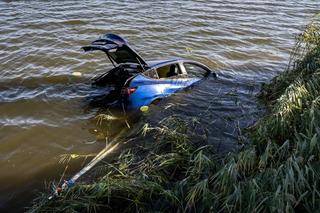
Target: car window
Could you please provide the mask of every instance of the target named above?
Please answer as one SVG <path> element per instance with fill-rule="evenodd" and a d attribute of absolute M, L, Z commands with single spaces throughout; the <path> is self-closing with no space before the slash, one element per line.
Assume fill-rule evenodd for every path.
<path fill-rule="evenodd" d="M 210 72 L 206 69 L 196 64 L 192 63 L 185 63 L 183 64 L 189 77 L 203 77 L 208 75 L 209 73 Z"/>
<path fill-rule="evenodd" d="M 147 71 L 143 73 L 144 75 L 151 78 L 158 79 L 158 75 L 155 69 L 154 69 Z"/>
<path fill-rule="evenodd" d="M 179 64 L 169 64 L 171 65 L 167 65 L 157 68 L 157 71 L 159 78 L 173 78 L 178 75 L 181 74 L 181 71 L 178 65 Z"/>

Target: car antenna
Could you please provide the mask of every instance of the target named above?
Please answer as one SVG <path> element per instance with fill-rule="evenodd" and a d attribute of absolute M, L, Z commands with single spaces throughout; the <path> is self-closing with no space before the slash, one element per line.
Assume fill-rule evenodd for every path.
<path fill-rule="evenodd" d="M 145 70 L 140 61 L 138 57 L 135 58 L 138 60 L 138 61 L 140 65 L 143 70 L 144 72 Z"/>

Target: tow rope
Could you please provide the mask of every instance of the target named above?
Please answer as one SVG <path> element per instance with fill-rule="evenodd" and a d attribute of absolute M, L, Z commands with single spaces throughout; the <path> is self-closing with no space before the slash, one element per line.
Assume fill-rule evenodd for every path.
<path fill-rule="evenodd" d="M 99 162 L 103 159 L 116 148 L 118 147 L 119 143 L 114 144 L 112 143 L 110 144 L 109 144 L 94 157 L 89 163 L 70 179 L 65 181 L 64 182 L 61 187 L 57 187 L 53 195 L 48 198 L 51 199 L 56 196 L 60 194 L 60 193 L 68 188 L 72 187 L 79 178 L 87 172 Z"/>
<path fill-rule="evenodd" d="M 71 178 L 69 180 L 65 180 L 61 187 L 57 186 L 54 191 L 53 195 L 51 195 L 48 199 L 50 200 L 57 196 L 63 191 L 73 186 L 78 179 L 87 172 L 91 169 L 98 163 L 102 160 L 110 153 L 116 149 L 119 145 L 120 144 L 118 140 L 122 134 L 121 135 L 122 131 L 119 135 L 106 145 L 106 147 L 97 154 L 90 162 L 77 173 Z M 130 142 L 128 141 L 135 139 L 133 138 L 125 142 Z"/>
<path fill-rule="evenodd" d="M 98 153 L 90 162 L 71 178 L 69 180 L 65 180 L 63 184 L 62 184 L 60 188 L 59 186 L 55 187 L 54 193 L 48 198 L 50 200 L 57 196 L 63 191 L 73 186 L 77 180 L 91 169 L 98 163 L 104 159 L 107 155 L 113 151 L 119 146 L 120 142 L 119 138 L 123 135 L 122 133 L 126 132 L 126 129 L 123 129 L 118 135 L 107 144 L 105 148 Z M 128 138 L 128 136 L 132 136 L 132 133 L 137 133 L 133 135 L 138 135 L 140 131 L 136 132 L 137 129 L 141 129 L 140 128 L 138 124 L 135 128 L 131 129 L 130 133 L 128 134 L 126 138 Z M 123 143 L 127 143 L 135 139 L 135 137 L 131 137 L 131 139 L 124 141 L 121 142 Z M 128 128 L 130 128 L 129 125 Z M 148 110 L 143 110 L 146 111 Z"/>

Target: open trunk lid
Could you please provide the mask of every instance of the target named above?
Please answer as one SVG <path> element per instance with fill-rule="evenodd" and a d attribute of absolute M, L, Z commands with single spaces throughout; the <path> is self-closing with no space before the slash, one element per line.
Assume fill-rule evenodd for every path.
<path fill-rule="evenodd" d="M 138 53 L 131 48 L 128 44 L 126 40 L 119 36 L 114 34 L 105 34 L 98 39 L 92 42 L 91 45 L 85 46 L 81 48 L 86 52 L 89 51 L 100 50 L 105 52 L 112 63 L 120 64 L 123 63 L 134 63 L 139 64 L 143 67 L 149 66 L 147 64 Z"/>

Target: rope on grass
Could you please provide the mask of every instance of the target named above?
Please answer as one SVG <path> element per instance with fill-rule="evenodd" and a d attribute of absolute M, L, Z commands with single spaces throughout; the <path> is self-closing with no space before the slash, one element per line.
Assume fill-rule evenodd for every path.
<path fill-rule="evenodd" d="M 72 187 L 79 178 L 86 173 L 91 169 L 98 163 L 103 160 L 106 156 L 116 149 L 120 144 L 120 139 L 123 134 L 123 133 L 127 131 L 124 129 L 112 140 L 107 144 L 105 148 L 98 153 L 91 161 L 70 179 L 65 181 L 64 182 L 61 187 L 56 187 L 54 194 L 48 198 L 50 200 L 55 197 L 59 195 L 62 191 L 67 189 L 68 188 Z M 122 140 L 121 144 L 125 144 L 135 139 L 135 137 L 132 137 L 132 138 L 123 142 Z M 134 130 L 139 129 L 139 127 L 135 127 L 137 128 L 132 129 L 131 133 L 136 131 Z M 139 134 L 140 130 L 139 132 L 136 134 Z"/>
<path fill-rule="evenodd" d="M 119 142 L 117 142 L 121 134 L 119 134 L 119 136 L 113 139 L 110 143 L 106 145 L 106 147 L 97 154 L 91 161 L 70 179 L 65 181 L 64 182 L 61 187 L 56 187 L 54 194 L 48 198 L 49 200 L 57 196 L 64 190 L 70 187 L 72 187 L 79 178 L 86 173 L 91 169 L 98 163 L 102 160 L 110 153 L 116 149 L 119 145 Z"/>
<path fill-rule="evenodd" d="M 56 196 L 58 195 L 64 190 L 68 188 L 73 186 L 78 179 L 92 168 L 98 163 L 102 160 L 110 153 L 118 147 L 119 143 L 113 144 L 115 143 L 110 143 L 112 144 L 108 144 L 104 149 L 99 152 L 97 156 L 92 159 L 89 163 L 76 174 L 70 179 L 65 181 L 64 182 L 61 187 L 57 187 L 53 195 L 48 198 L 51 199 Z"/>

